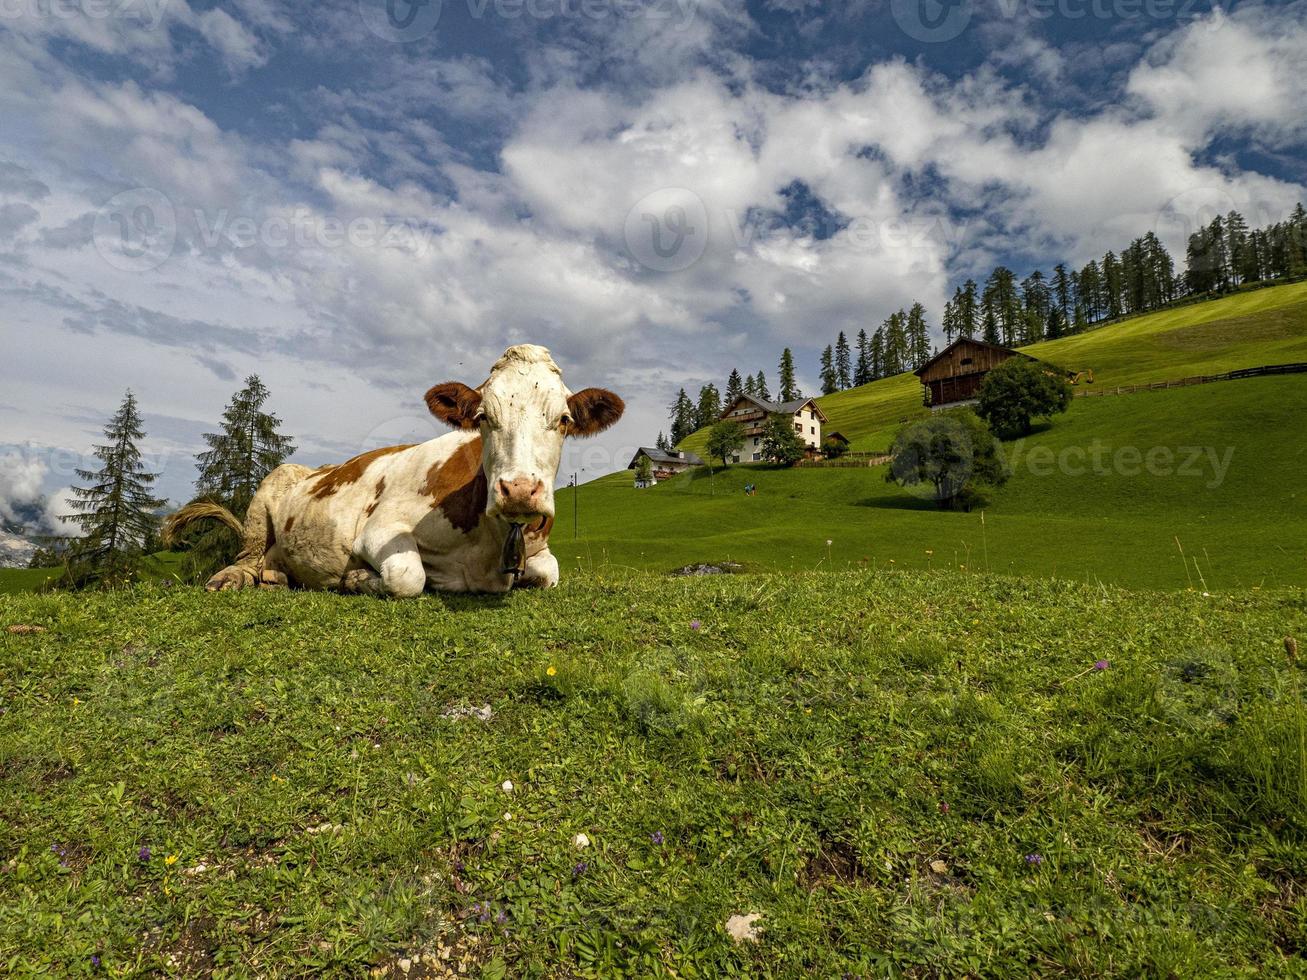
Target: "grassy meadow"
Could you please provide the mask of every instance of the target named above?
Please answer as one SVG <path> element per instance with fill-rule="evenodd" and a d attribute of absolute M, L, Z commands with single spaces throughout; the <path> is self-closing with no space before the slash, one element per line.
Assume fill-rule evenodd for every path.
<path fill-rule="evenodd" d="M 1072 371 L 1093 370 L 1097 388 L 1147 383 L 1271 364 L 1307 361 L 1307 282 L 1259 289 L 1119 321 L 1070 337 L 1038 343 L 1022 349 L 1033 356 Z M 899 423 L 923 414 L 921 385 L 914 375 L 907 373 L 817 399 L 830 420 L 825 429 L 842 431 L 857 451 L 886 450 Z M 708 431 L 702 430 L 682 442 L 682 447 L 704 456 Z"/>
<path fill-rule="evenodd" d="M 582 485 L 578 491 L 579 535 L 573 521 L 572 490 L 559 491 L 552 546 L 564 567 L 670 569 L 696 562 L 736 561 L 753 570 L 845 569 L 862 566 L 1002 572 L 1149 588 L 1235 589 L 1307 584 L 1307 444 L 1295 436 L 1307 415 L 1307 375 L 1245 380 L 1115 397 L 1074 400 L 1068 413 L 1028 438 L 1003 444 L 1014 474 L 982 512 L 949 513 L 885 479 L 886 467 L 781 469 L 759 464 L 698 469 L 645 490 L 635 490 L 627 472 Z M 746 498 L 741 488 L 755 482 L 758 495 Z"/>
<path fill-rule="evenodd" d="M 324 594 L 255 591 L 220 595 L 150 585 L 119 594 L 0 595 L 0 971 L 16 976 L 864 976 L 902 975 L 1301 976 L 1307 939 L 1307 715 L 1284 637 L 1307 639 L 1307 592 L 1137 594 L 1070 582 L 878 571 L 679 579 L 596 572 L 547 593 L 389 601 Z M 755 915 L 753 940 L 734 941 L 725 930 L 731 916 Z"/>

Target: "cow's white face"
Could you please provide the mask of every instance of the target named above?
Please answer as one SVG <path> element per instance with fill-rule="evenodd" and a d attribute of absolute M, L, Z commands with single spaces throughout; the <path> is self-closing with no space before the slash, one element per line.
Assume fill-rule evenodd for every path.
<path fill-rule="evenodd" d="M 434 415 L 454 427 L 480 430 L 483 445 L 482 464 L 488 487 L 487 512 L 515 522 L 526 523 L 554 516 L 553 488 L 561 457 L 563 441 L 568 435 L 587 436 L 604 430 L 620 419 L 625 403 L 616 395 L 603 389 L 590 388 L 573 394 L 563 383 L 560 371 L 545 347 L 522 345 L 509 348 L 492 369 L 489 378 L 477 390 L 453 381 L 428 390 L 426 401 Z"/>

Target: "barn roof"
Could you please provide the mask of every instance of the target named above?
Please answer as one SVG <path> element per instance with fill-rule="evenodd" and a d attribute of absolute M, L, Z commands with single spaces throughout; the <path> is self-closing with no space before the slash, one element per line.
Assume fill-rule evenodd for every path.
<path fill-rule="evenodd" d="M 682 464 L 698 466 L 703 464 L 703 460 L 692 452 L 667 452 L 656 448 L 642 447 L 637 450 L 628 466 L 628 470 L 635 467 L 641 455 L 646 455 L 653 464 L 663 463 Z"/>
<path fill-rule="evenodd" d="M 921 377 L 935 364 L 959 346 L 966 345 L 1026 358 L 1030 360 L 1038 360 L 1020 351 L 968 337 L 961 337 L 936 354 L 913 373 Z"/>

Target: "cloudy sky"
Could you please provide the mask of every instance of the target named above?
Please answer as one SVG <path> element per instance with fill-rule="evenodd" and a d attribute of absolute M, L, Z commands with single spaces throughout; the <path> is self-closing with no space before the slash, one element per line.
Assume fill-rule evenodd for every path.
<path fill-rule="evenodd" d="M 305 463 L 335 461 L 375 445 L 438 434 L 420 401 L 427 386 L 451 378 L 477 384 L 506 344 L 528 341 L 551 347 L 571 387 L 606 385 L 628 398 L 628 417 L 608 435 L 573 446 L 563 465 L 591 476 L 625 465 L 633 446 L 653 442 L 675 388 L 722 380 L 733 366 L 774 377 L 779 349 L 794 346 L 805 390 L 815 390 L 819 347 L 920 299 L 936 322 L 953 285 L 1002 261 L 1019 271 L 1085 260 L 1152 228 L 1177 251 L 1196 221 L 1238 206 L 1255 226 L 1280 218 L 1307 193 L 1307 4 L 1214 6 L 1206 0 L 588 0 L 232 0 L 0 0 L 0 519 L 19 501 L 63 488 L 128 386 L 140 397 L 164 494 L 185 500 L 197 445 L 245 374 L 262 375 Z"/>

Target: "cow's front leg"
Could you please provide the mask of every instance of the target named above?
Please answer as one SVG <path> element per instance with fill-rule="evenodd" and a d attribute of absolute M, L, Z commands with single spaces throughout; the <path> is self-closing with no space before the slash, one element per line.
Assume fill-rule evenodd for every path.
<path fill-rule="evenodd" d="M 541 551 L 527 559 L 524 573 L 517 582 L 518 587 L 552 588 L 558 584 L 560 576 L 558 562 L 547 547 Z"/>
<path fill-rule="evenodd" d="M 365 530 L 356 543 L 355 552 L 357 557 L 371 567 L 347 572 L 342 584 L 347 590 L 402 597 L 412 597 L 422 594 L 426 584 L 426 575 L 416 541 L 410 532 L 383 528 Z"/>

